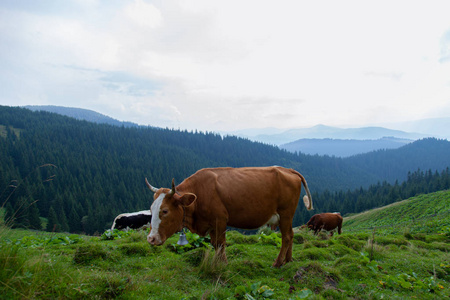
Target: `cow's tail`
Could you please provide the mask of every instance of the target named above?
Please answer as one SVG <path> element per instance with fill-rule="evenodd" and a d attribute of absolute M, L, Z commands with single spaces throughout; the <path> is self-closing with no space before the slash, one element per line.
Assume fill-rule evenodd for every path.
<path fill-rule="evenodd" d="M 293 170 L 300 178 L 302 183 L 303 183 L 306 193 L 306 194 L 303 198 L 303 200 L 304 204 L 308 211 L 309 210 L 313 210 L 313 203 L 311 194 L 309 189 L 305 178 L 298 172 L 294 170 Z"/>

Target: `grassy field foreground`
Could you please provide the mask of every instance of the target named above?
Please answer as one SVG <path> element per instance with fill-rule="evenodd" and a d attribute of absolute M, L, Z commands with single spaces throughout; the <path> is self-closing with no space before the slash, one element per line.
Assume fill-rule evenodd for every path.
<path fill-rule="evenodd" d="M 396 222 L 394 213 L 381 208 L 370 217 L 365 214 L 346 219 L 343 234 L 330 237 L 323 233 L 314 237 L 310 232 L 300 231 L 295 234 L 293 254 L 294 261 L 278 269 L 271 266 L 279 251 L 280 234 L 270 233 L 246 236 L 234 231 L 227 232 L 227 246 L 228 266 L 216 261 L 213 250 L 205 246 L 204 240 L 194 235 L 189 236 L 192 250 L 174 247 L 178 237 L 173 235 L 162 247 L 152 247 L 146 241 L 146 232 L 112 233 L 99 237 L 14 230 L 0 226 L 0 298 L 5 299 L 99 299 L 115 298 L 124 299 L 369 299 L 437 299 L 450 297 L 450 216 L 444 214 L 438 218 L 416 217 L 412 221 Z M 450 191 L 421 196 L 407 204 L 445 205 L 438 210 L 449 210 Z M 414 214 L 414 209 L 402 207 L 402 215 Z M 403 224 L 400 228 L 391 225 L 396 223 Z"/>

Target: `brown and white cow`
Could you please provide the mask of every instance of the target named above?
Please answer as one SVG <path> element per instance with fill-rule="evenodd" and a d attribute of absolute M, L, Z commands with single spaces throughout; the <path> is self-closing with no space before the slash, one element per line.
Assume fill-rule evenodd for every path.
<path fill-rule="evenodd" d="M 204 236 L 209 234 L 217 255 L 226 262 L 225 245 L 226 237 L 225 233 L 228 226 L 244 229 L 256 229 L 270 221 L 273 216 L 278 214 L 279 218 L 275 216 L 282 235 L 282 246 L 279 254 L 273 266 L 278 267 L 292 260 L 292 247 L 293 237 L 292 222 L 300 195 L 302 182 L 307 192 L 303 199 L 308 210 L 313 209 L 312 199 L 305 179 L 298 171 L 275 166 L 273 167 L 218 168 L 201 169 L 186 179 L 176 187 L 172 179 L 172 189 L 164 188 L 158 189 L 152 186 L 146 181 L 147 185 L 154 193 L 154 201 L 151 207 L 153 217 L 151 223 L 152 229 L 147 238 L 148 242 L 153 245 L 162 245 L 171 235 L 185 227 L 194 233 Z"/>
<path fill-rule="evenodd" d="M 341 231 L 343 219 L 340 213 L 321 213 L 312 216 L 305 226 L 301 227 L 307 227 L 313 231 L 316 236 L 322 229 L 326 231 L 331 231 L 338 227 L 338 234 L 341 234 Z M 334 234 L 331 232 L 331 236 Z"/>

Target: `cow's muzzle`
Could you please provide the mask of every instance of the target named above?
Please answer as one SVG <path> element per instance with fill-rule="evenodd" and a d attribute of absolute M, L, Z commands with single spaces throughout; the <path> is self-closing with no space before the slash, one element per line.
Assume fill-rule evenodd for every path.
<path fill-rule="evenodd" d="M 154 245 L 158 246 L 163 244 L 164 242 L 162 241 L 160 236 L 158 235 L 148 235 L 147 238 L 148 243 L 152 244 L 150 245 Z"/>

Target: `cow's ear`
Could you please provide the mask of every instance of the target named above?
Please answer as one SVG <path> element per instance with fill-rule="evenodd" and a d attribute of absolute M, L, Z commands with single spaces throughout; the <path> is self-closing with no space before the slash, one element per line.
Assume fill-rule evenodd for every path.
<path fill-rule="evenodd" d="M 197 198 L 197 196 L 195 194 L 191 193 L 187 193 L 180 197 L 180 201 L 183 206 L 188 206 L 194 202 Z"/>

